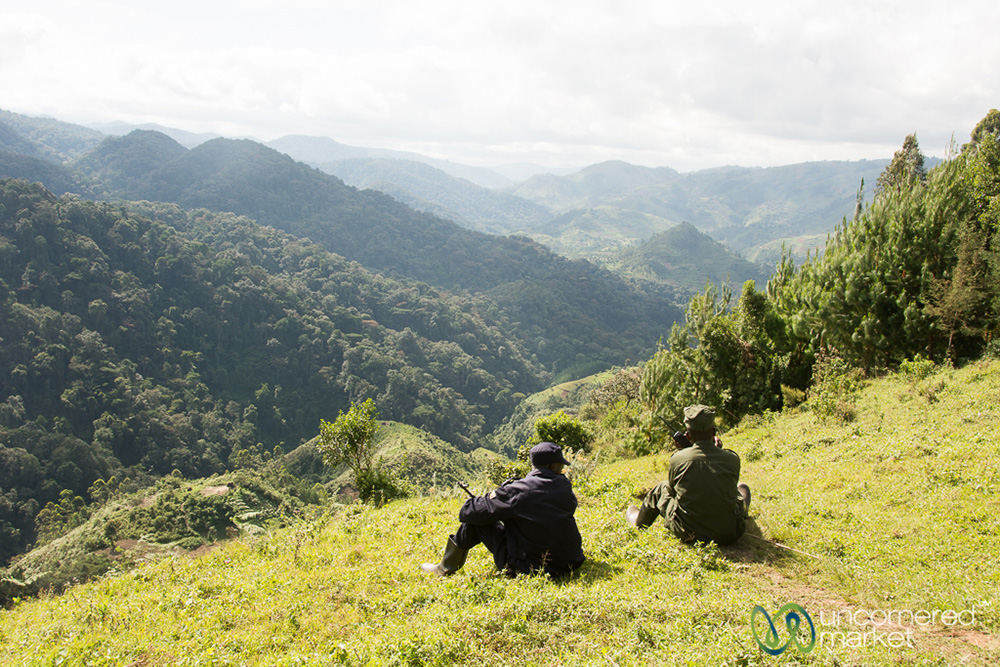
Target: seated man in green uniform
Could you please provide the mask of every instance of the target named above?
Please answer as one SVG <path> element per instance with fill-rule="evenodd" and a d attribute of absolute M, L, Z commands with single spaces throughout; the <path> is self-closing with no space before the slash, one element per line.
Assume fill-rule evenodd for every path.
<path fill-rule="evenodd" d="M 684 409 L 686 436 L 692 445 L 674 453 L 670 458 L 668 477 L 649 492 L 640 507 L 630 506 L 626 511 L 626 519 L 631 524 L 643 529 L 653 524 L 658 516 L 662 516 L 667 526 L 683 541 L 713 541 L 721 545 L 729 544 L 740 538 L 744 532 L 750 501 L 750 488 L 745 484 L 739 483 L 740 459 L 736 453 L 722 448 L 720 440 L 716 437 L 714 408 L 695 404 Z"/>

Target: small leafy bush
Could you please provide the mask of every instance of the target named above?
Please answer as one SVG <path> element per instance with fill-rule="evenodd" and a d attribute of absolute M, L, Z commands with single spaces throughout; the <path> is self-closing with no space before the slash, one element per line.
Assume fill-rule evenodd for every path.
<path fill-rule="evenodd" d="M 489 462 L 486 468 L 486 476 L 493 484 L 498 485 L 509 479 L 520 479 L 529 473 L 531 469 L 529 458 L 531 445 L 523 445 L 518 449 L 517 458 L 513 461 L 505 462 L 497 460 L 493 460 Z"/>
<path fill-rule="evenodd" d="M 586 452 L 590 450 L 594 437 L 590 430 L 584 423 L 561 410 L 546 417 L 539 418 L 535 423 L 536 435 L 530 440 L 529 444 L 537 444 L 543 442 L 551 442 L 560 446 L 564 449 Z"/>
<path fill-rule="evenodd" d="M 404 498 L 410 495 L 408 487 L 391 468 L 384 464 L 384 461 L 380 458 L 369 468 L 358 472 L 355 476 L 355 481 L 360 498 L 365 501 L 380 505 L 396 499 Z"/>
<path fill-rule="evenodd" d="M 864 371 L 851 365 L 834 351 L 823 351 L 817 355 L 813 371 L 812 385 L 808 393 L 808 405 L 820 418 L 846 424 L 854 420 L 857 415 L 856 403 L 858 395 L 864 384 Z"/>
<path fill-rule="evenodd" d="M 936 365 L 934 361 L 926 358 L 922 355 L 918 355 L 911 360 L 904 360 L 900 365 L 900 374 L 913 382 L 918 382 L 925 379 L 935 371 Z"/>

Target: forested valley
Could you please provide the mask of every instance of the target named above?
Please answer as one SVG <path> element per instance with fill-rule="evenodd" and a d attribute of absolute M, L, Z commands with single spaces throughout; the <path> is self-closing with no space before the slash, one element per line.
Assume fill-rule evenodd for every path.
<path fill-rule="evenodd" d="M 489 236 L 407 208 L 381 193 L 355 189 L 255 142 L 218 139 L 189 151 L 162 134 L 142 130 L 120 138 L 104 138 L 67 124 L 3 113 L 0 144 L 0 175 L 30 180 L 2 182 L 0 277 L 3 295 L 0 354 L 6 371 L 0 381 L 3 445 L 2 560 L 20 552 L 36 538 L 35 516 L 49 503 L 85 503 L 95 480 L 124 479 L 141 486 L 173 471 L 187 479 L 259 464 L 314 437 L 320 421 L 371 397 L 383 418 L 416 426 L 466 452 L 493 445 L 489 435 L 525 397 L 559 376 L 577 376 L 648 356 L 658 336 L 681 314 L 670 290 L 641 291 L 586 262 L 566 260 L 525 239 Z"/>
<path fill-rule="evenodd" d="M 139 487 L 165 477 L 191 479 L 239 469 L 259 470 L 314 436 L 320 421 L 370 397 L 382 418 L 416 426 L 468 453 L 484 445 L 514 455 L 512 413 L 527 419 L 523 398 L 552 384 L 616 366 L 622 369 L 577 407 L 588 448 L 618 458 L 661 451 L 683 405 L 699 402 L 718 406 L 723 426 L 804 403 L 836 420 L 851 420 L 851 395 L 866 378 L 904 365 L 955 364 L 996 352 L 1000 319 L 1000 112 L 992 111 L 945 161 L 928 171 L 915 137 L 910 136 L 876 183 L 870 205 L 863 198 L 816 255 L 797 265 L 787 254 L 767 284 L 710 284 L 682 310 L 652 282 L 641 290 L 588 263 L 560 259 L 527 239 L 490 237 L 411 210 L 380 193 L 356 190 L 252 142 L 215 140 L 190 151 L 153 132 L 109 140 L 63 164 L 10 150 L 0 153 L 1 174 L 33 179 L 0 181 L 0 504 L 0 559 L 8 560 L 34 544 L 44 507 L 94 501 L 111 478 Z"/>

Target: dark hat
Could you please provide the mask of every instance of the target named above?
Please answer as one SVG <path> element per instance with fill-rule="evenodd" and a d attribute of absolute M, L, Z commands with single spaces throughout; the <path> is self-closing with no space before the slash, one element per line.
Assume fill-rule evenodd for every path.
<path fill-rule="evenodd" d="M 533 467 L 546 466 L 556 463 L 561 463 L 565 465 L 571 465 L 563 456 L 561 447 L 551 442 L 543 442 L 533 447 L 530 451 L 530 459 Z"/>
<path fill-rule="evenodd" d="M 694 405 L 684 408 L 684 421 L 685 425 L 689 430 L 696 431 L 708 431 L 715 428 L 715 412 L 714 408 L 703 405 Z"/>

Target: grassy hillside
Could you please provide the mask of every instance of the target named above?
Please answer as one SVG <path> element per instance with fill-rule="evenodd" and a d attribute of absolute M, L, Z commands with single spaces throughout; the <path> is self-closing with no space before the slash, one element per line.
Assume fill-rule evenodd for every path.
<path fill-rule="evenodd" d="M 582 406 L 587 403 L 591 393 L 614 374 L 610 369 L 577 379 L 558 383 L 544 390 L 525 397 L 506 420 L 491 433 L 492 446 L 496 451 L 503 452 L 513 459 L 520 447 L 536 435 L 535 423 L 539 418 L 561 411 L 574 415 L 578 414 Z"/>
<path fill-rule="evenodd" d="M 143 562 L 205 550 L 236 536 L 254 535 L 280 527 L 328 500 L 350 502 L 357 496 L 348 467 L 333 470 L 326 466 L 313 440 L 280 457 L 260 452 L 255 460 L 248 456 L 238 471 L 188 481 L 177 474 L 165 476 L 152 485 L 138 490 L 133 482 L 100 482 L 108 501 L 96 500 L 87 507 L 81 497 L 72 502 L 72 494 L 60 499 L 57 519 L 50 515 L 34 549 L 15 559 L 10 568 L 0 568 L 0 604 L 14 596 L 33 594 L 48 587 L 60 588 L 72 582 L 99 576 L 110 570 L 125 571 Z M 377 435 L 378 454 L 414 496 L 456 487 L 458 482 L 476 479 L 489 460 L 500 456 L 483 448 L 467 454 L 424 430 L 396 422 L 383 422 Z"/>
<path fill-rule="evenodd" d="M 640 492 L 664 476 L 667 454 L 609 464 L 574 480 L 581 505 L 577 513 L 588 561 L 575 578 L 557 583 L 541 577 L 497 577 L 484 550 L 474 550 L 462 572 L 446 580 L 422 575 L 418 563 L 435 558 L 454 524 L 461 498 L 447 494 L 401 501 L 376 510 L 358 505 L 257 538 L 239 540 L 199 558 L 173 558 L 55 596 L 19 602 L 0 616 L 0 663 L 15 665 L 217 665 L 453 665 L 760 665 L 802 663 L 818 665 L 993 665 L 1000 659 L 999 565 L 994 557 L 1000 525 L 1000 448 L 994 436 L 999 426 L 1000 363 L 991 360 L 960 369 L 894 376 L 872 383 L 858 396 L 854 421 L 828 424 L 809 408 L 757 420 L 725 435 L 725 444 L 744 458 L 743 478 L 754 487 L 754 534 L 727 548 L 682 545 L 657 526 L 642 533 L 625 527 L 621 511 Z M 751 630 L 751 611 L 759 604 L 771 614 L 787 602 L 802 605 L 822 635 L 806 657 L 792 647 L 776 660 L 761 652 Z"/>
<path fill-rule="evenodd" d="M 477 477 L 488 460 L 500 457 L 496 453 L 481 448 L 469 453 L 465 453 L 436 436 L 415 427 L 395 422 L 384 422 L 375 437 L 379 455 L 385 462 L 410 488 L 414 494 L 432 493 L 442 488 L 455 488 L 458 483 L 471 480 Z M 340 472 L 331 487 L 332 492 L 350 485 L 350 473 L 345 470 Z"/>

